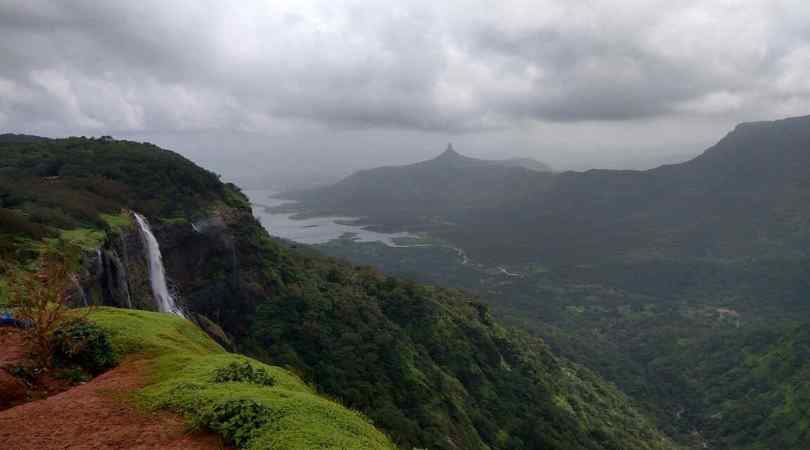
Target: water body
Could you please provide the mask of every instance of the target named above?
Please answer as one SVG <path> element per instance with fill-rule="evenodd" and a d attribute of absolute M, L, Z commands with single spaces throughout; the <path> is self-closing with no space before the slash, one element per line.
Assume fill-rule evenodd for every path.
<path fill-rule="evenodd" d="M 244 190 L 244 194 L 248 196 L 253 208 L 253 213 L 272 236 L 278 237 L 305 244 L 321 244 L 337 239 L 347 234 L 352 234 L 354 239 L 358 242 L 381 242 L 393 247 L 398 246 L 393 239 L 413 237 L 415 236 L 406 232 L 396 233 L 383 233 L 369 230 L 361 226 L 345 224 L 358 219 L 353 217 L 316 217 L 300 219 L 292 219 L 293 213 L 270 213 L 269 208 L 285 204 L 294 203 L 294 201 L 276 198 L 277 192 L 270 190 Z"/>

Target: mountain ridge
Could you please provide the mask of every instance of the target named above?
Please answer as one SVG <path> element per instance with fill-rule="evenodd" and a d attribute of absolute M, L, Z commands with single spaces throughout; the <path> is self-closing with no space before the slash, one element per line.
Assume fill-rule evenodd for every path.
<path fill-rule="evenodd" d="M 810 115 L 774 121 L 741 124 L 700 155 L 688 161 L 647 170 L 596 170 L 554 173 L 523 172 L 491 167 L 479 167 L 462 172 L 433 165 L 429 177 L 410 169 L 416 165 L 399 167 L 407 176 L 391 171 L 359 173 L 329 187 L 295 195 L 301 209 L 365 217 L 368 223 L 394 229 L 429 231 L 456 244 L 477 258 L 501 262 L 541 262 L 545 264 L 575 264 L 600 258 L 697 257 L 743 258 L 752 254 L 800 257 L 810 233 L 797 230 L 810 222 L 810 211 L 801 207 L 810 190 L 806 175 L 810 167 Z M 434 223 L 453 223 L 457 226 L 435 227 Z M 398 179 L 410 178 L 410 185 Z"/>

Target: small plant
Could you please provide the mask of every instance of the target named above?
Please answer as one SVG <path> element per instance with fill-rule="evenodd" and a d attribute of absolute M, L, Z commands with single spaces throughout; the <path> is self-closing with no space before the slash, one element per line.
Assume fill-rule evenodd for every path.
<path fill-rule="evenodd" d="M 56 364 L 63 367 L 77 365 L 93 374 L 97 374 L 116 365 L 118 359 L 111 342 L 109 335 L 104 329 L 85 319 L 77 319 L 63 324 L 53 333 L 53 357 Z"/>
<path fill-rule="evenodd" d="M 78 258 L 71 258 L 67 252 L 44 251 L 39 257 L 33 270 L 26 270 L 14 266 L 6 272 L 8 305 L 14 309 L 14 313 L 20 322 L 28 325 L 26 332 L 31 345 L 32 357 L 44 367 L 51 367 L 53 360 L 54 342 L 53 335 L 59 327 L 71 319 L 68 293 L 74 282 L 70 261 L 76 261 Z"/>
<path fill-rule="evenodd" d="M 18 365 L 9 368 L 8 371 L 11 375 L 17 378 L 22 380 L 29 385 L 35 382 L 35 381 L 41 372 L 41 368 L 29 362 Z"/>
<path fill-rule="evenodd" d="M 56 377 L 60 379 L 67 380 L 73 384 L 77 384 L 83 382 L 89 381 L 90 377 L 80 368 L 74 367 L 60 370 L 55 373 Z"/>
<path fill-rule="evenodd" d="M 245 448 L 251 440 L 257 437 L 259 432 L 270 420 L 272 416 L 271 409 L 253 400 L 247 399 L 234 399 L 205 405 L 201 414 L 197 417 L 195 425 L 199 427 L 205 427 L 223 436 L 226 441 L 234 443 L 238 448 Z"/>
<path fill-rule="evenodd" d="M 227 366 L 219 368 L 214 372 L 214 381 L 218 383 L 231 382 L 243 382 L 266 386 L 272 386 L 275 382 L 271 375 L 263 368 L 256 368 L 246 361 L 241 361 L 237 362 L 233 362 Z"/>

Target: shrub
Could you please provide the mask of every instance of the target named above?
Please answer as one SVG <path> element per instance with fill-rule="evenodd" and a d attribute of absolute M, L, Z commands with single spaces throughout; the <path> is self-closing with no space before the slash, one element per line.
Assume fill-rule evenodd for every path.
<path fill-rule="evenodd" d="M 267 371 L 262 368 L 254 368 L 251 364 L 246 361 L 238 361 L 217 369 L 214 373 L 214 381 L 218 383 L 231 382 L 242 382 L 268 386 L 272 386 L 275 382 L 271 375 Z"/>
<path fill-rule="evenodd" d="M 89 381 L 90 377 L 80 368 L 74 367 L 60 370 L 55 373 L 56 377 L 60 379 L 66 380 L 74 384 Z"/>
<path fill-rule="evenodd" d="M 242 448 L 246 447 L 250 441 L 258 436 L 261 429 L 269 422 L 272 415 L 271 409 L 253 400 L 247 399 L 230 399 L 204 405 L 201 413 L 195 419 L 195 425 L 207 428 L 221 435 L 226 441 L 234 443 L 237 447 Z"/>
<path fill-rule="evenodd" d="M 53 364 L 54 342 L 54 332 L 71 319 L 69 312 L 68 293 L 74 283 L 73 273 L 69 263 L 75 259 L 61 253 L 46 251 L 40 255 L 35 270 L 29 271 L 19 267 L 11 267 L 6 271 L 8 305 L 15 309 L 15 316 L 24 323 L 31 324 L 26 330 L 27 338 L 31 346 L 32 357 L 43 366 L 49 367 Z"/>
<path fill-rule="evenodd" d="M 93 374 L 97 374 L 116 365 L 118 357 L 113 349 L 108 332 L 88 320 L 80 319 L 65 323 L 53 333 L 54 362 L 62 367 L 77 365 Z"/>

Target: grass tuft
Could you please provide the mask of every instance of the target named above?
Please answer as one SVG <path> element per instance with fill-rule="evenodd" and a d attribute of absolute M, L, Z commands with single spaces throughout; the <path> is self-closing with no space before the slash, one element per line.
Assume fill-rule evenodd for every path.
<path fill-rule="evenodd" d="M 125 228 L 132 226 L 132 219 L 129 213 L 124 212 L 117 214 L 112 214 L 100 213 L 99 215 L 104 222 L 112 229 Z"/>
<path fill-rule="evenodd" d="M 60 234 L 60 239 L 65 242 L 83 249 L 87 249 L 91 250 L 100 247 L 106 238 L 105 232 L 86 228 L 77 228 L 79 229 L 63 230 Z"/>

